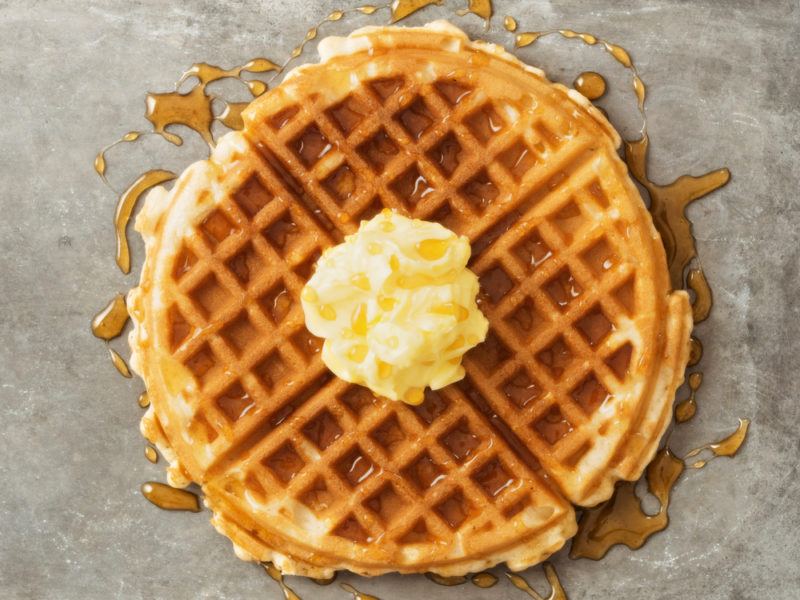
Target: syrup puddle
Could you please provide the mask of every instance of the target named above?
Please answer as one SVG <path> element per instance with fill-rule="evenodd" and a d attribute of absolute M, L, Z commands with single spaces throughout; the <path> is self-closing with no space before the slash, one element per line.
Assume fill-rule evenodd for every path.
<path fill-rule="evenodd" d="M 574 88 L 588 99 L 593 100 L 599 99 L 605 94 L 607 87 L 606 81 L 602 75 L 592 71 L 586 71 L 578 75 L 573 84 Z"/>
<path fill-rule="evenodd" d="M 170 129 L 175 125 L 184 125 L 198 134 L 212 149 L 215 142 L 211 127 L 217 121 L 229 129 L 242 128 L 241 114 L 248 102 L 231 102 L 208 91 L 208 85 L 222 79 L 239 80 L 254 98 L 260 96 L 318 34 L 324 23 L 338 21 L 349 14 L 373 15 L 379 11 L 388 11 L 393 24 L 427 6 L 442 4 L 442 0 L 395 0 L 389 4 L 359 6 L 345 10 L 334 10 L 309 30 L 282 65 L 265 58 L 257 58 L 229 70 L 205 63 L 196 63 L 182 75 L 172 92 L 146 94 L 146 115 L 152 131 L 130 131 L 98 153 L 94 165 L 96 173 L 111 188 L 106 176 L 108 151 L 122 144 L 135 143 L 145 136 L 159 136 L 171 144 L 180 146 L 184 140 Z M 565 29 L 519 32 L 518 20 L 509 14 L 503 18 L 503 29 L 514 34 L 514 47 L 523 48 L 546 36 L 557 35 L 602 48 L 631 73 L 631 84 L 643 122 L 641 140 L 625 141 L 625 159 L 633 176 L 647 191 L 651 199 L 650 212 L 664 243 L 673 288 L 689 288 L 694 292 L 693 315 L 696 324 L 707 318 L 713 304 L 710 286 L 701 268 L 694 267 L 685 272 L 697 255 L 691 225 L 685 214 L 688 204 L 728 183 L 730 172 L 723 168 L 698 177 L 683 175 L 667 186 L 656 184 L 647 177 L 648 139 L 644 106 L 647 89 L 626 49 L 589 33 Z M 665 528 L 668 522 L 667 511 L 671 489 L 685 466 L 666 449 L 660 451 L 646 471 L 647 485 L 662 505 L 657 515 L 645 515 L 634 492 L 635 483 L 620 483 L 614 496 L 604 504 L 584 512 L 569 556 L 601 557 L 613 544 L 622 543 L 638 549 L 650 535 Z M 114 221 L 116 240 L 116 262 L 123 274 L 129 272 L 131 262 L 126 230 L 138 202 L 147 190 L 176 178 L 173 172 L 156 169 L 140 175 L 118 198 Z M 194 493 L 150 481 L 141 487 L 146 499 L 167 510 L 200 510 L 199 499 Z M 92 322 L 93 334 L 106 341 L 120 335 L 128 319 L 123 297 L 119 294 Z M 692 450 L 687 459 L 709 451 L 713 456 L 734 456 L 746 438 L 749 420 L 740 418 L 740 426 L 729 438 Z M 591 100 L 599 98 L 606 92 L 606 80 L 598 73 L 586 70 L 577 77 L 573 86 Z M 697 408 L 695 396 L 703 380 L 701 371 L 689 375 L 689 396 L 676 407 L 676 422 L 681 423 L 693 418 Z M 459 585 L 469 580 L 478 587 L 493 587 L 498 577 L 486 572 L 467 577 L 443 577 L 427 574 L 428 578 L 441 585 Z M 467 0 L 467 6 L 454 11 L 459 15 L 474 14 L 485 20 L 487 28 L 492 15 L 491 0 Z M 552 588 L 548 600 L 567 598 L 552 565 L 544 563 L 545 575 Z M 284 583 L 281 572 L 265 562 L 264 569 L 280 586 L 286 600 L 300 600 Z M 532 597 L 545 600 L 518 575 L 507 574 L 512 583 Z M 689 366 L 698 365 L 703 353 L 701 341 L 693 336 Z M 109 347 L 113 364 L 124 377 L 132 376 L 123 358 Z M 346 583 L 340 586 L 357 600 L 378 600 L 362 593 Z M 137 401 L 142 408 L 150 406 L 146 392 Z M 147 459 L 159 458 L 154 448 L 147 446 Z M 196 81 L 189 91 L 180 91 L 181 84 Z M 690 466 L 700 469 L 709 461 L 700 459 Z M 268 81 L 248 77 L 270 72 Z M 315 581 L 321 585 L 330 584 L 334 578 Z"/>
<path fill-rule="evenodd" d="M 546 597 L 542 596 L 535 590 L 530 585 L 523 577 L 512 573 L 506 573 L 507 577 L 516 588 L 526 593 L 532 598 L 536 600 L 568 600 L 568 597 L 562 586 L 556 571 L 551 563 L 545 562 L 543 565 L 545 576 L 551 588 L 550 594 Z"/>
<path fill-rule="evenodd" d="M 570 558 L 589 558 L 597 560 L 603 557 L 613 545 L 623 544 L 634 550 L 640 548 L 651 535 L 666 528 L 669 521 L 668 512 L 671 490 L 685 467 L 684 462 L 674 456 L 668 448 L 658 452 L 646 471 L 646 479 L 649 491 L 657 498 L 660 504 L 658 512 L 653 516 L 645 513 L 635 492 L 636 482 L 626 482 L 619 484 L 612 498 L 596 507 L 584 510 L 580 518 L 577 535 L 573 538 L 569 554 Z"/>
<path fill-rule="evenodd" d="M 146 499 L 156 506 L 164 510 L 179 511 L 200 512 L 201 508 L 199 498 L 196 494 L 187 490 L 175 488 L 162 483 L 150 481 L 145 483 L 141 486 L 141 493 Z"/>

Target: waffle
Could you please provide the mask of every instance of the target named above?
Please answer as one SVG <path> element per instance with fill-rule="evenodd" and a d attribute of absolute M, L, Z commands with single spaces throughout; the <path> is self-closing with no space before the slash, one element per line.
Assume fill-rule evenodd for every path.
<path fill-rule="evenodd" d="M 147 246 L 140 286 L 130 293 L 132 366 L 144 378 L 152 401 L 141 428 L 169 460 L 172 484 L 200 483 L 217 529 L 230 538 L 241 557 L 273 562 L 285 572 L 322 577 L 342 568 L 370 576 L 390 571 L 462 574 L 505 561 L 514 571 L 532 565 L 558 549 L 577 529 L 571 503 L 590 506 L 609 497 L 617 480 L 637 478 L 652 456 L 670 418 L 672 400 L 687 360 L 691 317 L 687 294 L 670 291 L 664 252 L 647 210 L 616 152 L 620 137 L 591 103 L 492 45 L 473 42 L 447 23 L 420 28 L 370 28 L 320 43 L 321 64 L 302 66 L 244 111 L 245 130 L 224 136 L 208 160 L 190 166 L 170 191 L 151 193 L 136 224 Z M 377 398 L 366 389 L 335 378 L 320 361 L 321 342 L 305 330 L 299 294 L 321 252 L 385 207 L 442 224 L 472 240 L 472 267 L 481 281 L 480 306 L 491 324 L 487 340 L 465 356 L 466 378 L 427 396 L 419 407 Z"/>

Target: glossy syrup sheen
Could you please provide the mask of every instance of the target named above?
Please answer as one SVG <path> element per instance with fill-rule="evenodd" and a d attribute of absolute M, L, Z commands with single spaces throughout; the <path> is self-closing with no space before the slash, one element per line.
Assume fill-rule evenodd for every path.
<path fill-rule="evenodd" d="M 338 21 L 350 12 L 371 15 L 383 10 L 389 10 L 391 22 L 396 22 L 429 5 L 440 5 L 442 0 L 396 0 L 388 4 L 359 6 L 348 10 L 334 10 L 317 25 L 308 30 L 302 42 L 292 50 L 290 57 L 282 66 L 262 57 L 228 70 L 204 63 L 196 63 L 181 77 L 173 92 L 148 94 L 146 117 L 154 128 L 149 132 L 131 131 L 99 153 L 95 160 L 95 171 L 106 181 L 106 151 L 120 143 L 135 142 L 145 135 L 158 135 L 178 146 L 184 140 L 170 129 L 179 123 L 196 132 L 213 148 L 214 143 L 211 127 L 216 120 L 232 130 L 242 128 L 241 113 L 248 103 L 223 101 L 223 109 L 215 115 L 211 104 L 215 97 L 205 89 L 209 83 L 225 78 L 236 78 L 246 85 L 254 98 L 267 90 L 268 83 L 243 78 L 241 74 L 273 71 L 275 76 L 284 70 L 290 61 L 301 54 L 306 44 L 317 37 L 319 28 L 325 21 Z M 649 193 L 654 221 L 664 241 L 673 286 L 691 288 L 695 295 L 693 310 L 696 323 L 707 317 L 712 305 L 710 286 L 701 269 L 695 267 L 686 274 L 686 268 L 697 255 L 690 224 L 684 214 L 689 203 L 725 184 L 730 176 L 725 168 L 698 177 L 682 176 L 670 185 L 659 185 L 647 179 L 646 158 L 649 139 L 644 129 L 642 139 L 625 144 L 626 160 L 633 175 Z M 663 505 L 658 515 L 645 515 L 633 491 L 633 484 L 620 484 L 615 496 L 605 504 L 584 513 L 573 547 L 573 555 L 603 554 L 616 542 L 638 547 L 654 532 L 666 526 L 669 492 L 683 469 L 683 463 L 667 449 L 660 451 L 647 471 L 648 485 Z M 169 171 L 154 170 L 141 175 L 119 197 L 115 219 L 118 266 L 126 273 L 131 269 L 125 229 L 138 201 L 148 189 L 175 178 Z M 522 32 L 515 35 L 515 47 L 529 46 L 544 36 L 553 34 L 603 48 L 621 65 L 632 72 L 632 88 L 643 116 L 646 89 L 628 52 L 622 47 L 589 33 L 564 28 L 538 32 Z M 199 498 L 190 492 L 151 482 L 143 485 L 143 494 L 156 505 L 172 510 L 199 510 Z M 743 419 L 735 433 L 723 440 L 697 448 L 691 456 L 707 451 L 716 456 L 734 456 L 746 438 L 748 421 Z M 583 72 L 575 82 L 576 89 L 592 100 L 605 93 L 605 80 L 599 73 Z M 440 585 L 456 585 L 470 581 L 478 587 L 490 587 L 498 583 L 494 574 L 483 572 L 470 577 L 428 577 Z M 702 373 L 696 372 L 689 377 L 690 396 L 678 406 L 679 421 L 688 420 L 696 409 L 694 396 L 702 381 Z M 473 13 L 489 22 L 492 12 L 491 0 L 469 0 L 457 14 Z M 548 600 L 565 599 L 566 595 L 552 566 L 545 562 L 544 573 L 552 588 Z M 279 584 L 286 600 L 298 600 L 298 596 L 283 582 L 282 574 L 272 564 L 264 564 L 265 571 Z M 513 585 L 534 598 L 544 599 L 521 576 L 507 574 Z M 101 338 L 125 327 L 112 317 L 100 327 Z M 698 364 L 702 356 L 702 343 L 692 338 L 690 366 Z M 131 375 L 121 356 L 111 349 L 113 362 L 124 376 Z M 348 584 L 341 586 L 357 600 L 375 600 L 374 596 L 363 594 Z M 502 23 L 506 31 L 517 32 L 518 20 L 509 14 Z M 187 92 L 178 91 L 181 83 L 194 79 L 197 83 Z M 145 393 L 138 401 L 143 408 L 150 404 Z M 443 152 L 441 160 L 444 167 L 453 158 Z M 699 460 L 691 466 L 699 468 L 707 462 Z M 317 581 L 321 584 L 331 583 L 331 579 Z"/>
<path fill-rule="evenodd" d="M 539 594 L 522 576 L 511 573 L 506 574 L 514 587 L 524 592 L 530 597 L 536 600 L 568 600 L 568 597 L 561 583 L 554 566 L 548 562 L 544 562 L 543 567 L 546 579 L 551 588 L 550 592 L 546 597 Z"/>

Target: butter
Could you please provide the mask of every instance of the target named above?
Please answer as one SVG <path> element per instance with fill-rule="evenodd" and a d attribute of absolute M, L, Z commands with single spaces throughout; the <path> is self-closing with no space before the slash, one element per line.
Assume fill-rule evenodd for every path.
<path fill-rule="evenodd" d="M 308 331 L 323 339 L 322 360 L 341 379 L 367 386 L 377 395 L 415 405 L 423 402 L 425 388 L 439 389 L 463 378 L 465 373 L 461 363 L 464 353 L 485 339 L 489 323 L 477 307 L 478 279 L 466 266 L 471 253 L 469 241 L 436 223 L 408 219 L 391 210 L 385 210 L 371 220 L 362 222 L 358 231 L 324 253 L 318 261 L 316 271 L 302 291 L 301 300 Z"/>

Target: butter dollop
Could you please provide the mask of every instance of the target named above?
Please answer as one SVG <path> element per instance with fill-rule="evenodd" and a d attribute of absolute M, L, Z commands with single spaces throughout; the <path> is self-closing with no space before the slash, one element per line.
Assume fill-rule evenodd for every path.
<path fill-rule="evenodd" d="M 324 340 L 321 360 L 341 379 L 368 387 L 377 395 L 415 405 L 423 402 L 425 388 L 439 389 L 464 377 L 465 372 L 461 362 L 464 353 L 484 340 L 489 323 L 476 304 L 479 283 L 476 275 L 466 267 L 471 251 L 469 241 L 437 223 L 410 219 L 388 209 L 368 221 L 363 221 L 356 233 L 346 237 L 344 242 L 325 251 L 317 263 L 316 270 L 303 290 L 301 298 L 307 329 Z"/>

